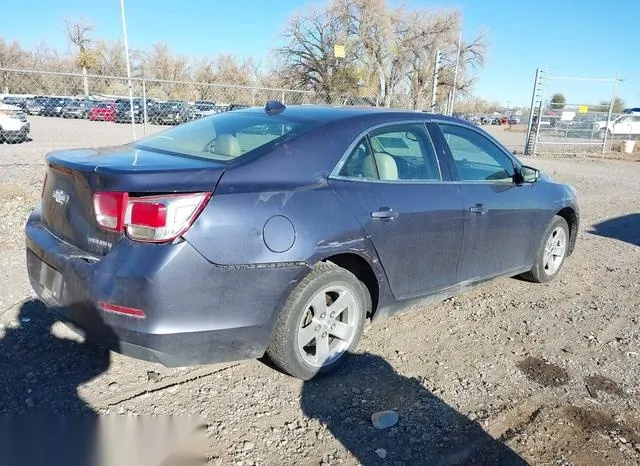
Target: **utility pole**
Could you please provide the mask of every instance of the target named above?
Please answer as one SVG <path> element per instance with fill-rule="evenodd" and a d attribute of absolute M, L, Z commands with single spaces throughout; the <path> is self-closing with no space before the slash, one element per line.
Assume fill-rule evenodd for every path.
<path fill-rule="evenodd" d="M 123 33 L 127 73 L 129 94 L 130 108 L 133 137 L 134 141 L 136 139 L 135 120 L 132 85 L 131 76 L 131 70 L 129 53 L 128 42 L 128 37 L 126 25 L 125 11 L 124 4 L 124 0 L 120 0 L 121 14 Z"/>
<path fill-rule="evenodd" d="M 449 112 L 450 117 L 453 113 L 453 110 L 456 92 L 458 71 L 461 52 L 462 31 L 460 31 L 459 36 L 457 48 L 456 59 L 454 74 L 453 85 L 450 99 Z"/>

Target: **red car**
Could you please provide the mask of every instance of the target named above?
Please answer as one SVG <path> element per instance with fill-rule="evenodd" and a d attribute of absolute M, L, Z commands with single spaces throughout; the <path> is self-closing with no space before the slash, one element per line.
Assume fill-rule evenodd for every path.
<path fill-rule="evenodd" d="M 88 113 L 88 119 L 94 121 L 115 121 L 116 107 L 115 102 L 100 102 L 95 105 Z"/>

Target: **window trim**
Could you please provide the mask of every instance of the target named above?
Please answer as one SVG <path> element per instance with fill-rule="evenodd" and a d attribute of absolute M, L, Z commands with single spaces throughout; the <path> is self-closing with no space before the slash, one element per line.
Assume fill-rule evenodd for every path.
<path fill-rule="evenodd" d="M 458 184 L 489 184 L 506 185 L 511 183 L 517 185 L 515 178 L 510 181 L 488 180 L 461 180 L 455 164 L 455 160 L 440 128 L 441 124 L 461 127 L 473 132 L 493 143 L 511 162 L 513 166 L 515 175 L 520 171 L 522 165 L 520 161 L 499 142 L 496 138 L 484 131 L 479 130 L 466 124 L 462 124 L 455 121 L 445 120 L 437 118 L 430 121 L 434 125 L 430 125 L 433 131 L 437 131 L 439 142 L 445 154 L 446 154 L 451 175 L 453 181 Z"/>
<path fill-rule="evenodd" d="M 329 175 L 328 179 L 369 183 L 375 183 L 396 184 L 400 185 L 407 184 L 423 184 L 450 183 L 455 180 L 450 179 L 451 175 L 449 171 L 444 169 L 442 160 L 439 154 L 438 147 L 427 125 L 432 120 L 428 119 L 409 120 L 404 120 L 380 123 L 369 127 L 360 132 L 356 137 L 349 145 Z M 362 139 L 366 139 L 368 145 L 371 149 L 371 144 L 369 140 L 370 133 L 388 127 L 398 126 L 400 125 L 421 125 L 431 144 L 436 160 L 440 174 L 440 180 L 413 179 L 399 180 L 385 180 L 357 177 L 340 175 L 340 172 L 350 156 Z M 378 170 L 377 165 L 374 158 L 374 164 L 377 173 Z"/>

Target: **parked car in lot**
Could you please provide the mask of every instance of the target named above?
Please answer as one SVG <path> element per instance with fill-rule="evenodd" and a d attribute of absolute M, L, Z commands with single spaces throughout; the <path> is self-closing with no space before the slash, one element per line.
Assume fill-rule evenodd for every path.
<path fill-rule="evenodd" d="M 119 123 L 131 123 L 131 103 L 129 99 L 116 99 L 116 108 L 115 121 Z M 144 121 L 144 100 L 140 98 L 133 98 L 133 108 L 134 120 L 136 123 L 140 123 Z M 154 99 L 146 99 L 147 111 L 147 117 L 149 120 L 149 113 L 152 113 L 157 101 Z"/>
<path fill-rule="evenodd" d="M 94 121 L 115 121 L 116 107 L 115 102 L 111 101 L 106 101 L 102 102 L 97 102 L 89 111 L 88 115 L 88 119 Z"/>
<path fill-rule="evenodd" d="M 28 99 L 26 100 L 25 111 L 28 115 L 40 115 L 42 111 L 43 107 L 42 101 L 35 98 L 33 99 Z"/>
<path fill-rule="evenodd" d="M 25 97 L 13 96 L 7 96 L 3 98 L 2 103 L 19 107 L 21 110 L 25 111 L 26 109 L 27 104 L 27 100 Z"/>
<path fill-rule="evenodd" d="M 634 139 L 640 137 L 640 113 L 626 113 L 628 114 L 623 114 L 608 122 L 606 120 L 594 123 L 593 127 L 599 139 L 603 139 L 605 137 L 605 133 L 609 136 L 625 136 L 628 138 Z"/>
<path fill-rule="evenodd" d="M 161 102 L 149 109 L 148 110 L 148 118 L 151 123 L 158 124 L 180 124 L 194 119 L 194 113 L 191 107 L 185 101 L 177 101 L 173 101 Z"/>
<path fill-rule="evenodd" d="M 596 122 L 595 116 L 591 115 L 578 115 L 571 120 L 561 120 L 556 122 L 554 129 L 556 135 L 562 137 L 596 139 L 598 138 L 597 131 L 594 130 L 594 125 Z"/>
<path fill-rule="evenodd" d="M 250 108 L 250 106 L 245 104 L 233 103 L 228 105 L 227 105 L 224 110 L 227 111 L 232 111 L 241 109 Z"/>
<path fill-rule="evenodd" d="M 214 103 L 199 103 L 197 101 L 194 105 L 193 118 L 197 119 L 216 114 L 221 112 L 221 109 Z"/>
<path fill-rule="evenodd" d="M 86 100 L 74 100 L 69 103 L 63 108 L 61 116 L 64 118 L 87 119 L 90 111 L 96 105 L 96 101 Z"/>
<path fill-rule="evenodd" d="M 72 98 L 56 97 L 49 97 L 45 102 L 42 109 L 41 114 L 48 117 L 62 117 L 62 112 L 65 107 L 73 102 Z"/>
<path fill-rule="evenodd" d="M 0 103 L 0 142 L 20 142 L 27 139 L 30 129 L 30 124 L 21 108 L 17 106 Z"/>
<path fill-rule="evenodd" d="M 380 108 L 288 107 L 270 101 L 265 107 L 226 112 L 181 125 L 117 148 L 60 150 L 49 153 L 42 197 L 26 224 L 26 260 L 31 285 L 45 303 L 92 341 L 125 354 L 174 367 L 267 356 L 284 371 L 304 380 L 334 369 L 357 347 L 366 318 L 379 319 L 418 304 L 446 298 L 492 278 L 522 274 L 534 283 L 553 280 L 574 248 L 579 225 L 579 210 L 575 190 L 526 165 L 479 127 L 445 116 Z"/>

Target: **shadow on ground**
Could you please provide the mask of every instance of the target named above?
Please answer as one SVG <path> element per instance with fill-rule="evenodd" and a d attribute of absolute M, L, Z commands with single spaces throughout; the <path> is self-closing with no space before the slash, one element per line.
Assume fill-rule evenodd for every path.
<path fill-rule="evenodd" d="M 110 362 L 109 351 L 87 344 L 54 336 L 50 330 L 57 320 L 54 313 L 38 300 L 31 300 L 22 304 L 19 313 L 17 327 L 5 328 L 5 335 L 0 341 L 0 414 L 46 413 L 51 414 L 92 414 L 93 410 L 77 395 L 77 387 L 103 373 L 108 369 Z"/>
<path fill-rule="evenodd" d="M 56 320 L 55 315 L 39 300 L 29 300 L 20 307 L 17 326 L 5 328 L 3 337 L 0 341 L 0 435 L 0 449 L 4 464 L 63 464 L 74 465 L 89 464 L 94 453 L 97 417 L 93 410 L 78 395 L 77 388 L 107 370 L 110 363 L 109 351 L 86 344 L 52 335 L 51 330 Z"/>
<path fill-rule="evenodd" d="M 335 374 L 305 382 L 301 395 L 301 406 L 306 416 L 317 419 L 327 427 L 335 438 L 339 441 L 363 464 L 387 463 L 392 464 L 470 464 L 523 465 L 527 463 L 509 447 L 487 434 L 481 425 L 458 412 L 424 387 L 418 380 L 400 375 L 381 357 L 371 354 L 352 355 L 348 363 Z M 372 426 L 371 416 L 374 412 L 394 409 L 399 415 L 398 423 L 390 428 L 379 430 Z"/>
<path fill-rule="evenodd" d="M 595 235 L 611 238 L 626 242 L 640 247 L 640 213 L 634 213 L 618 217 L 608 219 L 596 224 L 588 232 Z"/>
<path fill-rule="evenodd" d="M 5 328 L 4 337 L 0 339 L 0 465 L 45 465 L 85 466 L 93 464 L 114 465 L 133 464 L 137 465 L 190 466 L 205 464 L 207 456 L 206 427 L 199 419 L 188 417 L 177 418 L 134 416 L 98 416 L 92 408 L 78 396 L 78 387 L 104 373 L 110 367 L 110 352 L 94 345 L 57 337 L 50 331 L 57 320 L 55 313 L 38 300 L 30 300 L 21 306 L 16 327 Z M 115 334 L 105 325 L 102 332 L 105 337 L 115 339 Z M 86 312 L 94 312 L 89 307 L 85 307 Z M 102 320 L 97 313 L 93 318 Z"/>

